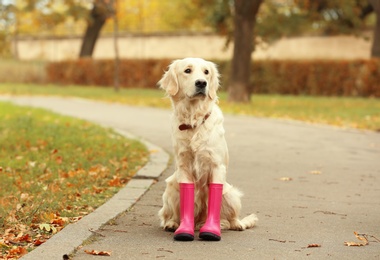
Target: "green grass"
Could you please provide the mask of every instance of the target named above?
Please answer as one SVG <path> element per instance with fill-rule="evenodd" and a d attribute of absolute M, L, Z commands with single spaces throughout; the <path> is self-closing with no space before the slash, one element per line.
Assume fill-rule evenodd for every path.
<path fill-rule="evenodd" d="M 147 161 L 148 152 L 142 144 L 136 141 L 127 139 L 109 130 L 85 121 L 59 115 L 43 110 L 17 106 L 6 103 L 0 102 L 0 248 L 0 258 L 4 258 L 14 250 L 14 245 L 18 245 L 22 248 L 21 253 L 34 247 L 37 243 L 42 242 L 65 225 L 87 214 L 102 204 L 119 190 Z M 9 240 L 16 241 L 13 245 Z"/>
<path fill-rule="evenodd" d="M 294 96 L 266 95 L 253 95 L 250 104 L 236 104 L 227 102 L 226 93 L 220 92 L 220 105 L 224 113 L 251 115 L 261 117 L 266 117 L 301 120 L 306 122 L 328 124 L 343 127 L 364 129 L 380 131 L 380 99 L 372 98 L 327 97 Z M 149 89 L 123 89 L 117 93 L 111 88 L 70 86 L 36 85 L 14 84 L 6 83 L 8 84 L 0 84 L 0 94 L 25 95 L 48 95 L 73 96 L 87 98 L 104 101 L 117 102 L 134 105 L 169 108 L 171 104 L 162 91 Z"/>
<path fill-rule="evenodd" d="M 250 104 L 244 105 L 238 105 L 225 102 L 225 98 L 222 98 L 221 105 L 224 111 L 231 113 L 251 115 L 262 117 L 266 117 L 298 120 L 313 123 L 334 125 L 339 127 L 354 128 L 380 131 L 380 99 L 370 98 L 329 97 L 294 96 L 266 95 L 254 95 Z"/>

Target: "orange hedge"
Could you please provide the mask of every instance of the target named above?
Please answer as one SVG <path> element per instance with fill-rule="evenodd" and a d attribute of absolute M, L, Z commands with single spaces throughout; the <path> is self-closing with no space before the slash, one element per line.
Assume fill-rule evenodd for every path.
<path fill-rule="evenodd" d="M 338 61 L 330 60 L 290 61 L 254 61 L 252 68 L 251 86 L 254 93 L 288 94 L 299 95 L 348 96 L 369 96 L 380 97 L 380 60 L 374 59 L 370 60 Z M 80 59 L 82 60 L 67 61 L 50 63 L 47 68 L 48 81 L 52 83 L 109 86 L 113 86 L 114 70 L 114 60 L 106 60 Z M 120 60 L 119 78 L 121 87 L 148 88 L 156 88 L 156 84 L 169 64 L 171 60 L 156 60 L 149 59 L 145 60 Z M 229 63 L 225 61 L 216 61 L 222 74 L 223 86 L 228 82 Z"/>
<path fill-rule="evenodd" d="M 380 97 L 380 60 L 373 59 L 371 60 L 339 61 L 324 61 L 320 60 L 306 61 L 262 61 L 254 63 L 253 68 L 253 91 L 257 93 L 274 93 L 283 94 L 306 95 L 341 96 L 371 96 Z"/>
<path fill-rule="evenodd" d="M 66 85 L 67 84 L 89 85 L 106 86 L 113 86 L 114 78 L 114 69 L 115 65 L 113 60 L 104 60 L 81 59 L 77 60 L 65 61 L 49 63 L 47 66 L 47 72 L 48 82 Z M 157 82 L 163 74 L 166 68 L 170 64 L 170 60 L 120 60 L 119 67 L 119 83 L 122 87 L 145 88 L 155 88 Z"/>

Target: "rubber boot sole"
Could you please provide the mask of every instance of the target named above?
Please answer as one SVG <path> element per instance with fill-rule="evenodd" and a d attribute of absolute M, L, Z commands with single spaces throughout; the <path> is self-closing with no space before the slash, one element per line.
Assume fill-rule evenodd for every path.
<path fill-rule="evenodd" d="M 174 236 L 174 240 L 179 241 L 192 241 L 194 240 L 194 236 L 190 234 L 186 233 L 178 233 L 180 234 L 175 234 Z"/>
<path fill-rule="evenodd" d="M 203 232 L 199 234 L 199 237 L 204 240 L 209 241 L 219 241 L 221 240 L 221 236 L 219 236 L 213 233 L 209 232 Z"/>

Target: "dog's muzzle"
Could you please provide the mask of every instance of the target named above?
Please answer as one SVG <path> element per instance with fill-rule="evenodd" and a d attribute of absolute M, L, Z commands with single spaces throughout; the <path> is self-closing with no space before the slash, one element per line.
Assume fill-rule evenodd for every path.
<path fill-rule="evenodd" d="M 195 92 L 195 96 L 200 95 L 206 95 L 206 92 L 207 82 L 208 81 L 199 79 L 195 81 L 195 88 L 196 88 Z"/>

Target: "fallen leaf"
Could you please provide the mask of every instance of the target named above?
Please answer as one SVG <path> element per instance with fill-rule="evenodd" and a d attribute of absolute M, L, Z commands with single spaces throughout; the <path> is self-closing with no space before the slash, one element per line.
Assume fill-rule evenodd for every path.
<path fill-rule="evenodd" d="M 278 180 L 285 181 L 290 181 L 293 179 L 290 177 L 283 177 Z"/>
<path fill-rule="evenodd" d="M 66 217 L 56 217 L 56 218 L 51 220 L 50 223 L 51 224 L 59 225 L 60 226 L 64 226 L 66 222 L 67 224 L 69 221 L 70 220 Z"/>
<path fill-rule="evenodd" d="M 62 156 L 57 156 L 55 159 L 56 163 L 58 164 L 62 164 L 63 160 Z"/>
<path fill-rule="evenodd" d="M 321 173 L 321 171 L 315 170 L 311 171 L 310 170 L 310 174 L 316 175 L 320 175 Z"/>
<path fill-rule="evenodd" d="M 366 235 L 362 234 L 358 234 L 357 232 L 354 232 L 354 234 L 358 240 L 362 241 L 364 242 L 344 242 L 344 245 L 349 246 L 365 246 L 369 244 L 368 239 L 367 240 Z"/>
<path fill-rule="evenodd" d="M 29 194 L 27 193 L 21 193 L 20 198 L 22 201 L 26 201 L 29 197 Z"/>
<path fill-rule="evenodd" d="M 28 242 L 28 243 L 32 241 L 32 237 L 28 234 L 27 234 L 20 236 L 17 240 L 20 242 Z"/>
<path fill-rule="evenodd" d="M 27 163 L 29 164 L 28 165 L 33 168 L 34 167 L 35 167 L 37 162 L 35 161 L 31 161 Z"/>
<path fill-rule="evenodd" d="M 84 217 L 82 216 L 76 216 L 78 217 L 74 217 L 70 218 L 70 222 L 73 223 L 77 222 L 78 221 Z"/>
<path fill-rule="evenodd" d="M 41 239 L 39 238 L 37 239 L 32 243 L 36 246 L 38 246 L 44 243 L 45 242 L 47 241 L 45 239 Z"/>
<path fill-rule="evenodd" d="M 307 248 L 311 248 L 320 247 L 322 246 L 319 244 L 308 244 Z"/>
<path fill-rule="evenodd" d="M 26 248 L 19 246 L 14 248 L 13 247 L 10 251 L 9 249 L 9 255 L 16 255 L 21 256 L 26 254 L 27 252 Z"/>
<path fill-rule="evenodd" d="M 120 177 L 115 175 L 114 177 L 113 175 L 113 179 L 109 181 L 109 186 L 116 187 L 118 187 L 122 185 L 122 183 Z"/>
<path fill-rule="evenodd" d="M 45 224 L 40 224 L 39 227 L 42 231 L 44 230 L 48 232 L 52 232 L 53 234 L 57 233 L 57 230 L 55 226 L 54 228 L 54 226 L 50 224 L 44 223 Z"/>
<path fill-rule="evenodd" d="M 93 255 L 109 256 L 111 255 L 111 252 L 107 251 L 103 251 L 91 250 L 92 251 L 88 250 L 84 250 L 85 253 Z"/>

